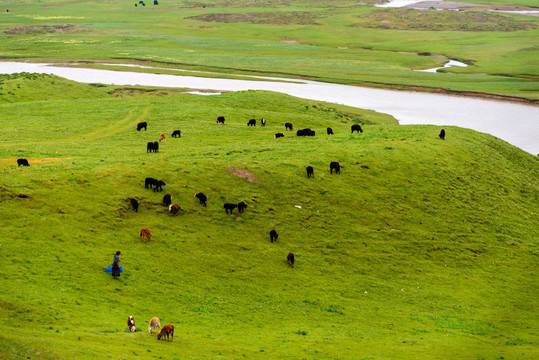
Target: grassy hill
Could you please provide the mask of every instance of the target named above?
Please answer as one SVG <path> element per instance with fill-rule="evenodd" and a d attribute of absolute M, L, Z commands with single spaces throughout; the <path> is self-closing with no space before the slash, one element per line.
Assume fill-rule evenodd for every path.
<path fill-rule="evenodd" d="M 251 91 L 203 97 L 185 94 L 162 96 L 111 96 L 136 92 L 113 88 L 77 85 L 102 97 L 67 99 L 61 89 L 52 90 L 48 101 L 23 101 L 0 104 L 0 216 L 3 225 L 0 229 L 0 359 L 9 359 L 419 359 L 531 359 L 539 356 L 536 312 L 537 296 L 538 158 L 489 135 L 446 126 L 446 141 L 438 139 L 439 126 L 399 126 L 386 115 L 264 92 Z M 145 330 L 153 315 L 177 327 L 173 343 L 159 342 Z M 3 87 L 18 99 L 35 99 L 31 89 L 42 89 L 52 79 L 37 77 L 31 87 Z M 284 122 L 316 130 L 316 137 L 299 138 L 284 129 Z M 104 271 L 119 249 L 123 275 L 117 281 Z M 184 210 L 171 218 L 160 201 L 167 192 Z M 146 176 L 167 181 L 163 194 L 143 188 Z M 246 213 L 224 214 L 223 202 L 247 202 Z M 157 153 L 146 153 L 146 142 L 156 140 L 162 131 L 169 137 Z M 153 237 L 147 244 L 138 240 L 141 227 L 151 228 Z M 246 127 L 249 118 L 267 118 L 267 127 Z M 234 174 L 232 167 L 250 172 L 257 180 L 251 182 Z M 208 208 L 203 208 L 192 195 L 201 191 L 208 195 Z M 329 174 L 329 161 L 339 161 L 343 167 L 340 175 Z M 139 332 L 129 334 L 125 320 L 133 314 Z M 128 199 L 135 198 L 142 204 L 137 214 L 131 210 Z M 349 134 L 352 123 L 362 123 L 363 134 Z M 294 269 L 285 263 L 288 251 L 297 255 Z M 268 232 L 275 228 L 279 234 L 278 242 L 270 244 Z M 31 167 L 16 167 L 16 158 L 28 158 Z M 148 121 L 148 131 L 136 131 L 137 122 Z M 305 166 L 314 166 L 315 178 L 306 178 Z M 219 114 L 227 117 L 224 127 L 214 123 Z M 169 138 L 175 129 L 182 130 L 182 138 Z M 336 135 L 327 137 L 324 128 L 331 126 Z M 274 139 L 276 132 L 285 132 L 285 138 Z"/>

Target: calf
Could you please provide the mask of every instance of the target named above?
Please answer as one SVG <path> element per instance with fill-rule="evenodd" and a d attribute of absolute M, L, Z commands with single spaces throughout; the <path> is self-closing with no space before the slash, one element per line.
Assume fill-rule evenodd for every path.
<path fill-rule="evenodd" d="M 292 123 L 287 123 L 289 122 L 285 123 L 285 126 L 286 130 L 290 130 L 291 131 L 293 130 L 293 126 Z"/>
<path fill-rule="evenodd" d="M 360 125 L 359 124 L 355 124 L 351 126 L 351 132 L 353 133 L 354 131 L 359 132 L 361 132 L 362 134 L 363 131 Z"/>
<path fill-rule="evenodd" d="M 18 168 L 20 166 L 30 166 L 27 159 L 24 159 L 20 158 L 22 159 L 17 159 Z"/>
<path fill-rule="evenodd" d="M 273 243 L 275 241 L 277 241 L 278 235 L 276 231 L 277 230 L 271 230 L 269 233 L 270 237 L 270 241 Z"/>
<path fill-rule="evenodd" d="M 159 137 L 159 142 L 165 142 L 166 140 L 166 135 L 165 133 L 161 133 Z"/>
<path fill-rule="evenodd" d="M 273 136 L 276 138 L 284 137 L 284 134 L 282 133 L 277 133 Z"/>
<path fill-rule="evenodd" d="M 256 120 L 254 119 L 250 119 L 247 124 L 247 126 L 256 126 Z"/>
<path fill-rule="evenodd" d="M 207 205 L 207 196 L 203 193 L 198 193 L 194 195 L 199 201 L 201 205 L 202 204 L 205 208 Z"/>
<path fill-rule="evenodd" d="M 442 129 L 439 135 L 440 139 L 444 140 L 445 138 L 445 131 L 446 130 Z"/>
<path fill-rule="evenodd" d="M 129 331 L 133 332 L 137 331 L 136 330 L 135 324 L 133 316 L 129 316 L 127 320 L 127 324 Z"/>
<path fill-rule="evenodd" d="M 161 338 L 166 336 L 167 341 L 169 341 L 169 334 L 171 343 L 173 340 L 174 330 L 174 326 L 171 324 L 167 324 L 162 328 L 157 336 L 157 339 L 160 340 Z"/>
<path fill-rule="evenodd" d="M 146 131 L 147 129 L 147 123 L 145 122 L 141 122 L 137 124 L 137 131 L 140 131 L 143 127 Z"/>
<path fill-rule="evenodd" d="M 146 190 L 148 188 L 152 189 L 152 187 L 156 184 L 157 180 L 149 177 L 145 179 L 145 186 Z"/>
<path fill-rule="evenodd" d="M 225 202 L 224 207 L 227 214 L 230 209 L 230 213 L 232 213 L 233 209 L 237 208 L 237 206 L 239 205 L 230 203 L 226 203 Z"/>
<path fill-rule="evenodd" d="M 327 130 L 327 135 L 333 135 L 334 134 L 332 128 L 328 127 Z"/>
<path fill-rule="evenodd" d="M 165 196 L 164 194 L 163 201 L 163 205 L 168 207 L 171 203 L 171 196 L 170 194 L 166 194 Z"/>
<path fill-rule="evenodd" d="M 219 116 L 217 119 L 217 124 L 223 124 L 224 126 L 225 118 L 223 116 Z"/>
<path fill-rule="evenodd" d="M 287 256 L 287 261 L 290 266 L 290 267 L 294 267 L 294 255 L 293 253 L 289 253 Z"/>
<path fill-rule="evenodd" d="M 340 173 L 340 164 L 337 162 L 331 162 L 330 165 L 330 173 L 332 173 L 334 169 L 335 170 L 337 175 L 338 174 Z"/>
<path fill-rule="evenodd" d="M 156 181 L 154 185 L 155 185 L 153 191 L 156 192 L 161 191 L 163 190 L 163 186 L 165 186 L 167 185 L 165 181 L 159 180 L 160 181 Z"/>
<path fill-rule="evenodd" d="M 266 123 L 266 122 L 265 118 L 262 118 L 261 121 L 261 126 L 264 127 L 265 127 Z"/>
<path fill-rule="evenodd" d="M 242 201 L 243 202 L 238 203 L 237 206 L 239 213 L 245 212 L 243 211 L 246 209 L 247 205 L 246 203 Z"/>
<path fill-rule="evenodd" d="M 141 241 L 146 242 L 150 241 L 151 237 L 151 233 L 150 229 L 146 228 L 142 228 L 140 232 L 140 237 Z"/>
<path fill-rule="evenodd" d="M 308 178 L 312 176 L 314 177 L 314 168 L 312 166 L 308 166 L 307 168 L 306 166 L 306 170 Z"/>
<path fill-rule="evenodd" d="M 161 329 L 160 323 L 160 319 L 156 317 L 152 317 L 150 321 L 148 330 L 150 334 L 151 332 L 157 328 Z"/>
<path fill-rule="evenodd" d="M 181 210 L 180 206 L 177 204 L 171 204 L 169 207 L 169 216 L 175 215 L 177 214 L 179 210 Z"/>
<path fill-rule="evenodd" d="M 139 204 L 137 200 L 133 198 L 130 198 L 130 201 L 134 211 L 137 212 L 138 212 L 138 210 Z"/>
<path fill-rule="evenodd" d="M 172 134 L 172 137 L 181 137 L 181 131 L 179 130 L 174 130 Z"/>

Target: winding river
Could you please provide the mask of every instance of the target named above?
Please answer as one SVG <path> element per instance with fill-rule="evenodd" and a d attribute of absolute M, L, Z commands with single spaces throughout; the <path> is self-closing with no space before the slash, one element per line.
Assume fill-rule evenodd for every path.
<path fill-rule="evenodd" d="M 491 134 L 534 155 L 539 154 L 539 107 L 531 105 L 446 95 L 416 92 L 387 90 L 293 79 L 278 79 L 284 81 L 263 81 L 276 79 L 256 77 L 257 81 L 170 75 L 52 66 L 45 64 L 10 62 L 0 62 L 0 73 L 34 72 L 52 74 L 79 82 L 94 83 L 169 87 L 224 91 L 266 90 L 284 93 L 297 97 L 346 105 L 373 110 L 393 115 L 402 125 L 411 124 L 427 124 L 445 126 L 457 126 Z"/>

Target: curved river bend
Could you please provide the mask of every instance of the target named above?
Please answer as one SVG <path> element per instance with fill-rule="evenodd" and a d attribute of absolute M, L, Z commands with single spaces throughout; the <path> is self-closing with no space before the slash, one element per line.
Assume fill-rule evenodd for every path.
<path fill-rule="evenodd" d="M 34 72 L 52 74 L 72 80 L 85 83 L 99 83 L 115 85 L 132 85 L 208 89 L 225 91 L 266 90 L 284 93 L 297 97 L 340 104 L 373 110 L 392 115 L 402 124 L 425 124 L 463 127 L 490 134 L 506 141 L 534 155 L 539 154 L 539 107 L 521 104 L 463 97 L 415 92 L 386 90 L 302 80 L 282 79 L 290 82 L 236 80 L 116 71 L 52 66 L 45 64 L 9 62 L 0 62 L 0 73 Z"/>

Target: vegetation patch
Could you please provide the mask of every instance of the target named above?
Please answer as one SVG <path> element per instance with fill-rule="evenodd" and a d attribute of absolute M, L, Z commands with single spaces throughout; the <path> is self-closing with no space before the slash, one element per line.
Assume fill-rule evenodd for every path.
<path fill-rule="evenodd" d="M 71 24 L 61 24 L 57 25 L 38 25 L 22 26 L 12 27 L 5 30 L 5 33 L 11 35 L 21 35 L 44 34 L 60 34 L 78 31 L 82 29 L 81 28 Z"/>
<path fill-rule="evenodd" d="M 357 27 L 383 29 L 424 31 L 482 31 L 511 32 L 521 30 L 530 30 L 535 28 L 533 23 L 525 21 L 519 21 L 514 18 L 498 14 L 478 11 L 446 11 L 432 10 L 426 11 L 411 9 L 399 8 L 397 9 L 385 9 L 374 11 L 369 14 L 361 15 L 361 22 L 352 26 Z"/>
<path fill-rule="evenodd" d="M 237 23 L 267 24 L 280 25 L 319 25 L 315 20 L 320 16 L 309 12 L 297 12 L 285 13 L 280 12 L 276 13 L 257 13 L 231 14 L 221 13 L 193 16 L 187 18 L 190 19 L 200 20 L 210 22 Z"/>

